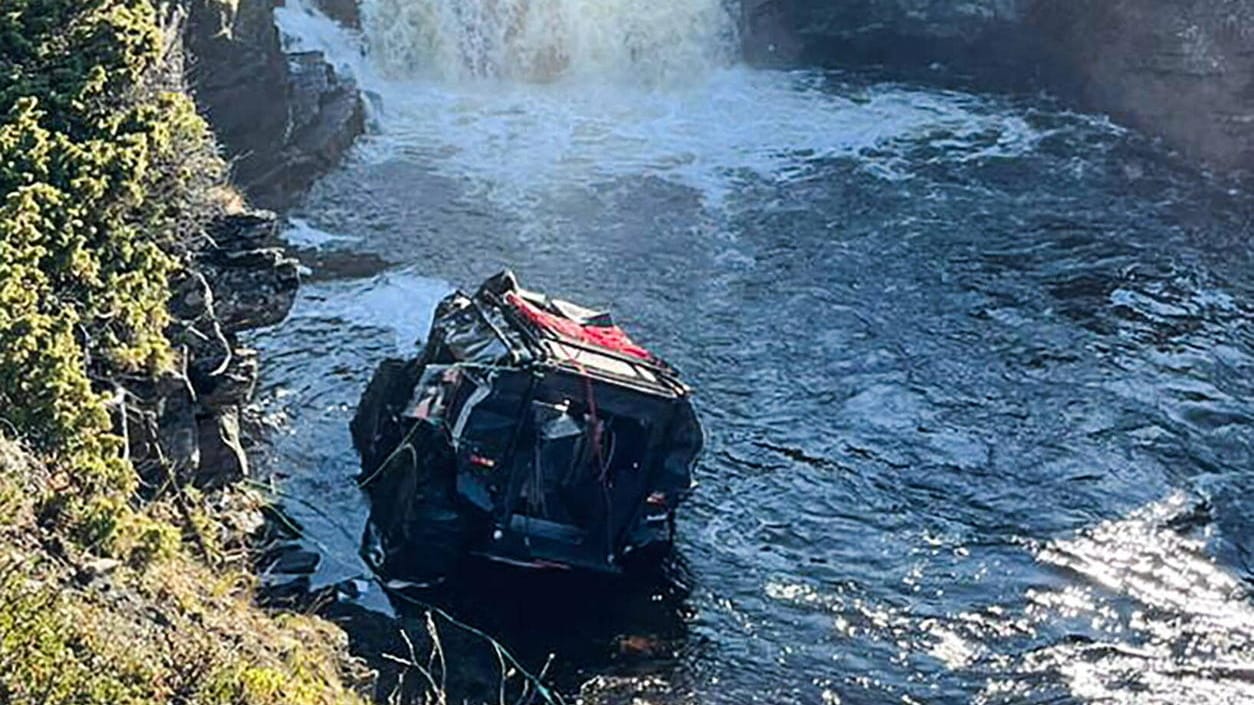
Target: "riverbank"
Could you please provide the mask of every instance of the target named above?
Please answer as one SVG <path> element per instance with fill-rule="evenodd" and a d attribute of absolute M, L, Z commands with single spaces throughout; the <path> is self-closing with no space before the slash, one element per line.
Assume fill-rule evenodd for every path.
<path fill-rule="evenodd" d="M 66 2 L 22 2 L 0 17 L 0 80 L 0 409 L 0 515 L 0 700 L 9 703 L 361 703 L 373 676 L 347 656 L 343 633 L 316 618 L 264 611 L 254 606 L 253 538 L 262 527 L 262 498 L 237 486 L 249 473 L 245 411 L 257 383 L 258 354 L 239 342 L 239 332 L 276 323 L 288 313 L 298 284 L 297 264 L 279 247 L 275 215 L 248 209 L 229 180 L 212 135 L 187 94 L 182 6 L 156 8 L 143 0 L 119 0 L 90 4 Z"/>

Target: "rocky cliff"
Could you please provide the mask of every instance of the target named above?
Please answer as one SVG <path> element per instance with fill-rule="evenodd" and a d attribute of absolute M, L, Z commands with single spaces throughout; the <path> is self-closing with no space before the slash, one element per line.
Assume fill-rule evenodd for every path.
<path fill-rule="evenodd" d="M 782 64 L 799 63 L 832 66 L 878 65 L 899 70 L 926 70 L 935 63 L 962 71 L 975 71 L 987 78 L 1003 72 L 1019 72 L 1025 64 L 1024 58 L 1031 53 L 1030 42 L 1021 27 L 1032 0 L 743 0 L 745 50 L 750 62 Z"/>
<path fill-rule="evenodd" d="M 1050 89 L 1083 109 L 1109 113 L 1116 120 L 1157 137 L 1191 161 L 1228 173 L 1254 170 L 1254 0 L 975 0 L 744 0 L 745 55 L 756 64 L 880 65 L 903 75 L 1013 89 Z"/>
<path fill-rule="evenodd" d="M 239 0 L 235 4 L 218 0 L 191 0 L 185 39 L 189 53 L 189 78 L 194 96 L 232 161 L 232 179 L 255 204 L 270 209 L 284 209 L 317 178 L 335 165 L 364 128 L 364 113 L 358 90 L 351 78 L 341 76 L 316 52 L 286 53 L 273 19 L 273 0 Z"/>
<path fill-rule="evenodd" d="M 245 211 L 220 216 L 208 226 L 205 244 L 194 256 L 190 266 L 175 282 L 169 307 L 173 321 L 166 332 L 179 358 L 174 368 L 155 378 L 138 378 L 128 382 L 125 425 L 130 458 L 146 487 L 193 486 L 203 489 L 217 489 L 248 476 L 248 463 L 241 426 L 243 407 L 252 399 L 259 373 L 257 353 L 239 344 L 237 333 L 281 322 L 291 308 L 299 282 L 297 261 L 284 255 L 277 234 L 277 220 L 271 212 Z"/>
<path fill-rule="evenodd" d="M 249 560 L 262 504 L 256 494 L 230 484 L 248 473 L 240 417 L 258 377 L 256 355 L 238 343 L 237 331 L 282 320 L 293 300 L 297 265 L 278 249 L 274 214 L 246 209 L 228 181 L 213 136 L 185 91 L 184 5 L 126 0 L 7 0 L 0 18 L 0 408 L 0 688 L 0 702 L 90 705 L 171 702 L 360 705 L 358 675 L 344 651 L 344 636 L 320 620 L 292 615 L 272 616 L 254 606 Z M 260 110 L 292 102 L 284 93 L 235 108 Z M 288 116 L 281 146 L 302 130 Z"/>

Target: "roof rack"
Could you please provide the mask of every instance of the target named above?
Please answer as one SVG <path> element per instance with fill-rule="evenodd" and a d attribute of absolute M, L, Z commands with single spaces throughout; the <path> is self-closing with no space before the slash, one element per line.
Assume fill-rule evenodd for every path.
<path fill-rule="evenodd" d="M 691 390 L 679 380 L 678 371 L 665 361 L 650 353 L 648 359 L 626 354 L 614 349 L 564 335 L 535 323 L 505 299 L 505 294 L 514 293 L 525 300 L 546 300 L 543 295 L 523 290 L 508 270 L 488 280 L 472 299 L 478 314 L 508 348 L 516 348 L 510 336 L 496 326 L 481 307 L 483 301 L 498 310 L 514 332 L 520 333 L 522 342 L 534 358 L 563 367 L 575 372 L 636 388 L 640 391 L 676 397 L 686 396 Z"/>

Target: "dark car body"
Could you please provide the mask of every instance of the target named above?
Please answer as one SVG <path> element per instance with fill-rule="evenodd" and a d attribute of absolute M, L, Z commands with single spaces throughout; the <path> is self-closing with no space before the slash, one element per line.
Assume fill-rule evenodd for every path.
<path fill-rule="evenodd" d="M 371 500 L 371 518 L 362 551 L 376 570 L 419 581 L 443 577 L 466 553 L 529 567 L 565 568 L 617 573 L 630 566 L 655 564 L 673 543 L 675 511 L 693 487 L 692 471 L 704 441 L 688 388 L 671 366 L 633 342 L 603 314 L 521 289 L 510 272 L 489 279 L 475 294 L 453 293 L 439 304 L 426 345 L 414 361 L 385 361 L 371 382 L 352 424 L 354 442 L 362 458 L 362 485 Z"/>

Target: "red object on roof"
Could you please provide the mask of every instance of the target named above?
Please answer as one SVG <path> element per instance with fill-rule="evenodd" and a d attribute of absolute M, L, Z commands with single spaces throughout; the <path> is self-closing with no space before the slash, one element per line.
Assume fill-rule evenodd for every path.
<path fill-rule="evenodd" d="M 617 352 L 646 361 L 652 361 L 656 359 L 648 350 L 638 345 L 618 326 L 605 326 L 583 325 L 574 320 L 550 313 L 536 306 L 517 294 L 512 292 L 505 295 L 506 300 L 535 325 L 568 340 L 588 344 Z"/>

